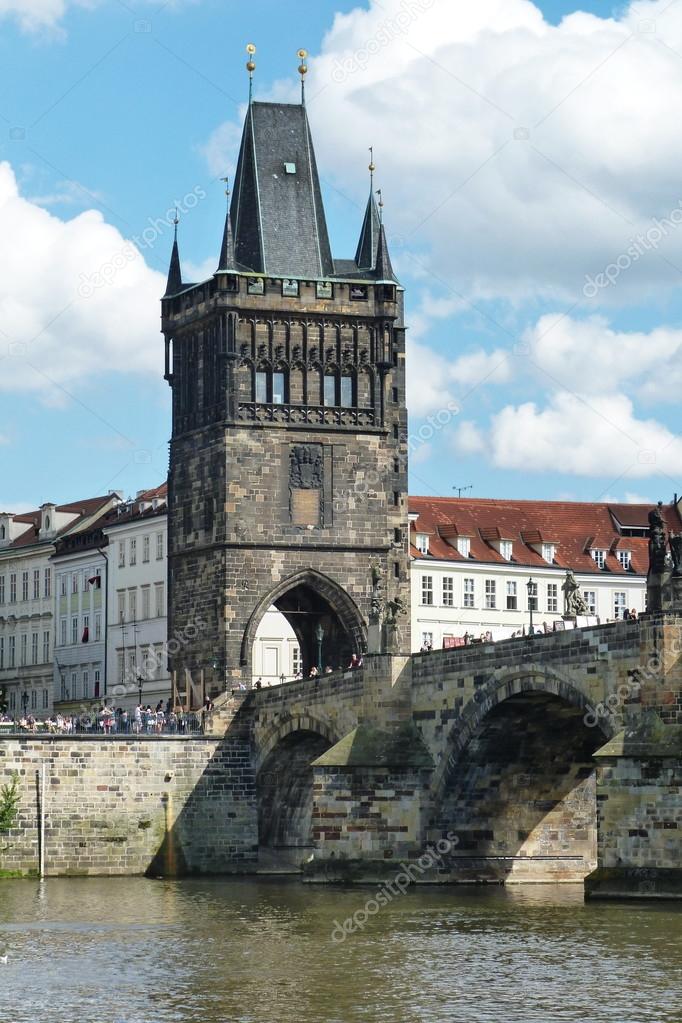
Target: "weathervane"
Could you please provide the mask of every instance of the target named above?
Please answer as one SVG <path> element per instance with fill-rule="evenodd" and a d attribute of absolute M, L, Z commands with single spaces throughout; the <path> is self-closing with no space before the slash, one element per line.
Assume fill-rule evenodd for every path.
<path fill-rule="evenodd" d="M 379 215 L 380 223 L 383 223 L 383 207 L 384 205 L 382 195 L 382 190 L 377 188 L 376 193 L 379 198 L 378 204 L 379 210 Z"/>
<path fill-rule="evenodd" d="M 308 51 L 302 48 L 297 51 L 297 55 L 300 60 L 298 71 L 301 78 L 301 101 L 302 105 L 305 105 L 305 76 L 308 70 L 307 65 L 307 61 Z"/>
<path fill-rule="evenodd" d="M 178 207 L 176 205 L 175 210 L 175 216 L 173 221 L 174 227 L 174 237 L 177 242 L 177 227 L 179 223 L 178 211 Z"/>
<path fill-rule="evenodd" d="M 224 188 L 226 198 L 229 206 L 229 198 L 230 194 L 229 183 L 229 176 L 224 176 L 219 179 L 225 184 L 225 190 Z"/>
<path fill-rule="evenodd" d="M 368 167 L 370 174 L 370 188 L 373 189 L 373 178 L 375 169 L 376 169 L 374 161 L 373 152 L 373 146 L 369 146 L 370 158 L 370 162 Z"/>
<path fill-rule="evenodd" d="M 253 73 L 256 69 L 256 65 L 253 59 L 256 52 L 256 46 L 250 42 L 246 47 L 246 51 L 248 55 L 248 59 L 246 63 L 246 68 L 249 74 L 249 103 L 251 103 L 252 97 L 252 91 Z"/>

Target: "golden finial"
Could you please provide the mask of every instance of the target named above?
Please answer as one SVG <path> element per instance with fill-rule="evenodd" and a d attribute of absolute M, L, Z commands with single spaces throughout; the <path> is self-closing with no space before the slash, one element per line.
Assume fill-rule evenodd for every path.
<path fill-rule="evenodd" d="M 383 216 L 383 207 L 384 205 L 382 195 L 382 191 L 383 190 L 379 189 L 375 191 L 379 198 L 378 203 L 380 222 L 382 222 Z"/>
<path fill-rule="evenodd" d="M 252 94 L 252 87 L 253 73 L 256 68 L 256 64 L 253 58 L 256 52 L 256 46 L 250 42 L 246 47 L 246 50 L 248 57 L 246 64 L 246 68 L 249 74 L 249 102 L 251 102 Z"/>
<path fill-rule="evenodd" d="M 229 182 L 229 176 L 224 176 L 219 179 L 225 184 L 225 194 L 228 200 L 230 195 Z"/>
<path fill-rule="evenodd" d="M 177 227 L 179 223 L 178 211 L 178 207 L 176 205 L 175 210 L 175 216 L 173 221 L 174 227 L 174 237 L 177 242 Z"/>
<path fill-rule="evenodd" d="M 308 51 L 302 48 L 297 51 L 297 55 L 300 61 L 298 71 L 301 78 L 301 101 L 303 105 L 305 102 L 305 76 L 308 70 L 307 63 Z"/>
<path fill-rule="evenodd" d="M 371 188 L 373 183 L 373 177 L 375 169 L 376 169 L 374 161 L 373 152 L 373 146 L 369 147 L 370 158 L 370 162 L 368 167 L 370 174 L 370 182 Z"/>

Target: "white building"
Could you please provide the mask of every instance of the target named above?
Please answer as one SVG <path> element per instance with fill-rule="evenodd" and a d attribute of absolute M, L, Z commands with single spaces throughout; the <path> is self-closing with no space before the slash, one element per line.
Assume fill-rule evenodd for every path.
<path fill-rule="evenodd" d="M 283 680 L 288 681 L 296 677 L 302 666 L 300 646 L 293 630 L 282 613 L 273 606 L 268 609 L 258 627 L 254 641 L 252 663 L 252 684 L 260 680 L 263 686 L 278 684 Z"/>
<path fill-rule="evenodd" d="M 106 540 L 102 531 L 100 519 L 81 532 L 63 537 L 57 542 L 56 551 L 52 558 L 55 595 L 54 694 L 55 710 L 65 714 L 81 714 L 102 700 L 105 695 L 107 602 L 106 598 L 107 556 L 104 547 Z"/>
<path fill-rule="evenodd" d="M 58 541 L 63 537 L 77 534 L 86 529 L 116 502 L 116 496 L 109 495 L 58 506 L 47 502 L 39 510 L 20 515 L 0 514 L 0 687 L 4 688 L 9 713 L 17 716 L 32 713 L 38 717 L 50 714 L 53 706 L 53 659 L 55 635 L 55 597 L 52 558 Z"/>
<path fill-rule="evenodd" d="M 596 623 L 622 618 L 625 610 L 645 611 L 648 558 L 648 506 L 587 503 L 413 497 L 409 499 L 412 561 L 412 649 L 417 652 L 425 642 L 435 649 L 460 643 L 466 633 L 476 638 L 490 632 L 493 639 L 503 639 L 529 627 L 531 604 L 535 628 L 552 628 L 563 625 L 564 599 L 562 589 L 567 569 L 572 570 L 588 609 L 590 621 Z M 681 532 L 680 501 L 664 508 L 670 530 Z"/>
<path fill-rule="evenodd" d="M 153 707 L 161 700 L 171 699 L 171 681 L 167 667 L 167 490 L 165 484 L 155 489 L 139 492 L 134 500 L 122 504 L 103 522 L 103 532 L 108 541 L 107 556 L 107 696 L 115 706 L 130 708 L 140 699 Z"/>

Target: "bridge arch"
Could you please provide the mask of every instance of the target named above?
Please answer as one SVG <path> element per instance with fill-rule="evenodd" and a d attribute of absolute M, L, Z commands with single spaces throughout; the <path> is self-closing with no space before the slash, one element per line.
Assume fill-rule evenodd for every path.
<path fill-rule="evenodd" d="M 314 799 L 312 762 L 337 741 L 337 736 L 327 724 L 306 714 L 299 714 L 282 719 L 263 737 L 255 754 L 257 807 L 258 811 L 259 858 L 263 866 L 298 866 L 312 853 L 313 843 L 312 835 Z"/>
<path fill-rule="evenodd" d="M 263 596 L 254 609 L 248 621 L 242 639 L 240 660 L 243 668 L 251 664 L 253 646 L 258 627 L 269 608 L 273 606 L 284 615 L 294 631 L 301 651 L 303 671 L 306 676 L 313 664 L 317 664 L 319 647 L 316 632 L 319 625 L 323 629 L 322 652 L 323 662 L 335 668 L 345 666 L 353 654 L 360 654 L 366 647 L 366 627 L 363 617 L 354 601 L 346 591 L 330 577 L 307 567 L 282 580 Z"/>
<path fill-rule="evenodd" d="M 452 860 L 456 870 L 476 879 L 505 880 L 511 876 L 524 880 L 582 880 L 596 865 L 597 812 L 594 752 L 616 731 L 614 719 L 598 715 L 585 694 L 575 683 L 550 670 L 530 667 L 509 673 L 493 675 L 476 691 L 451 730 L 444 755 L 434 775 L 432 790 L 434 831 L 454 831 L 460 838 Z"/>

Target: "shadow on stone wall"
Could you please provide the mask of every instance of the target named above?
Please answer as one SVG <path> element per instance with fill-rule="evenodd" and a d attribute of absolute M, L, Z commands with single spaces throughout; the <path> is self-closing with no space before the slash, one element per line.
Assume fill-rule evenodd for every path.
<path fill-rule="evenodd" d="M 601 729 L 585 724 L 585 711 L 551 694 L 527 692 L 513 696 L 492 708 L 461 753 L 451 771 L 441 804 L 436 810 L 433 827 L 428 830 L 432 840 L 452 830 L 458 837 L 457 846 L 446 859 L 445 870 L 456 880 L 582 880 L 595 867 L 597 855 L 597 822 L 595 752 L 605 741 Z"/>

